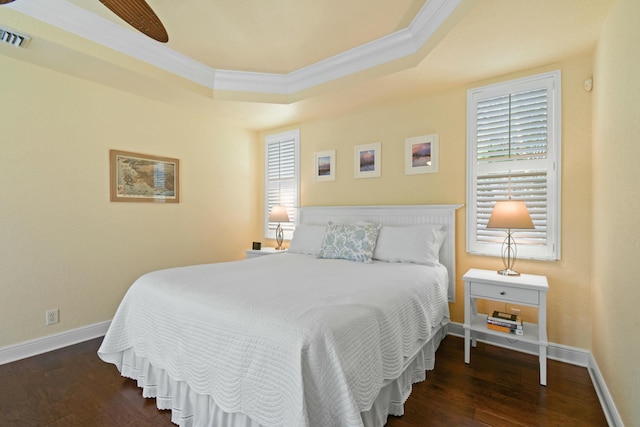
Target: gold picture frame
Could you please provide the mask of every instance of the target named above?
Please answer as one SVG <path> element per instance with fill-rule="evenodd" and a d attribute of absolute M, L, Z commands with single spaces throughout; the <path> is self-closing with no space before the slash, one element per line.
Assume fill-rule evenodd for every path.
<path fill-rule="evenodd" d="M 179 179 L 180 169 L 179 159 L 115 150 L 110 150 L 110 201 L 115 202 L 140 202 L 163 203 L 179 203 L 180 199 Z"/>

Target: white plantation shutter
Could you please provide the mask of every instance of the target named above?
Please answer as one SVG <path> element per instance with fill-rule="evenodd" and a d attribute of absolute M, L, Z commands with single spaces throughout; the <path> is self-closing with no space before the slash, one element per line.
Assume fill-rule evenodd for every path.
<path fill-rule="evenodd" d="M 478 100 L 476 107 L 477 126 L 476 130 L 477 160 L 483 162 L 507 161 L 521 159 L 545 159 L 547 152 L 547 110 L 548 98 L 546 88 L 539 88 L 522 92 Z"/>
<path fill-rule="evenodd" d="M 296 217 L 296 208 L 299 203 L 299 130 L 295 130 L 265 137 L 265 210 L 264 214 L 265 228 L 265 238 L 275 238 L 275 230 L 278 223 L 269 222 L 268 218 L 272 207 L 278 205 L 285 206 L 290 219 L 289 223 L 281 223 L 285 239 L 290 239 L 295 225 Z"/>
<path fill-rule="evenodd" d="M 468 117 L 467 250 L 473 254 L 499 255 L 501 246 L 506 234 L 503 230 L 487 229 L 486 226 L 496 201 L 509 199 L 525 201 L 535 226 L 534 230 L 519 230 L 514 232 L 519 258 L 558 259 L 560 246 L 559 219 L 560 185 L 559 181 L 560 139 L 560 72 L 555 72 L 470 90 L 468 94 Z"/>

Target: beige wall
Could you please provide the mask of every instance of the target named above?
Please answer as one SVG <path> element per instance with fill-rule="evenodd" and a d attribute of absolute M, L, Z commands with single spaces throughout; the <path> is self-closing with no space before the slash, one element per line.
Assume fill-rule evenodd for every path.
<path fill-rule="evenodd" d="M 111 319 L 125 291 L 136 277 L 151 270 L 182 265 L 242 258 L 245 247 L 255 234 L 257 136 L 253 132 L 215 123 L 209 118 L 1 56 L 0 102 L 0 347 Z M 180 158 L 182 203 L 161 205 L 109 202 L 108 169 L 110 148 Z M 60 308 L 60 324 L 44 327 L 45 310 Z"/>
<path fill-rule="evenodd" d="M 587 349 L 591 346 L 590 332 L 584 325 L 589 324 L 590 282 L 591 160 L 590 146 L 591 94 L 584 90 L 583 82 L 591 73 L 591 57 L 580 57 L 547 67 L 476 83 L 472 85 L 403 101 L 398 103 L 326 119 L 301 123 L 301 205 L 357 205 L 466 203 L 466 94 L 468 88 L 560 68 L 562 72 L 563 110 L 562 221 L 563 246 L 561 262 L 518 261 L 519 270 L 530 273 L 547 275 L 550 282 L 549 305 L 549 337 L 552 342 Z M 440 159 L 440 172 L 436 174 L 404 175 L 404 142 L 407 137 L 439 133 Z M 463 323 L 463 285 L 460 278 L 470 267 L 496 269 L 502 265 L 499 258 L 468 256 L 465 251 L 465 209 L 460 209 L 457 215 L 457 302 L 451 305 L 452 321 Z M 382 173 L 380 178 L 354 179 L 354 145 L 382 142 Z M 336 180 L 332 182 L 313 182 L 313 152 L 336 149 Z M 535 317 L 537 313 L 527 310 L 524 317 Z"/>
<path fill-rule="evenodd" d="M 640 27 L 637 19 L 640 15 L 640 3 L 635 0 L 618 0 L 613 5 L 604 25 L 595 56 L 594 78 L 593 169 L 593 250 L 592 351 L 623 421 L 628 426 L 640 426 L 640 338 L 640 263 L 638 259 L 640 252 L 640 180 L 638 170 L 640 163 L 640 45 Z"/>

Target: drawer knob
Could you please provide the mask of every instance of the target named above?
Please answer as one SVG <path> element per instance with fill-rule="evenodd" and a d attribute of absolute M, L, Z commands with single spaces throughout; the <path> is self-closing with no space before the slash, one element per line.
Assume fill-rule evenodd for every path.
<path fill-rule="evenodd" d="M 500 291 L 500 295 L 504 295 L 507 293 L 504 291 Z"/>

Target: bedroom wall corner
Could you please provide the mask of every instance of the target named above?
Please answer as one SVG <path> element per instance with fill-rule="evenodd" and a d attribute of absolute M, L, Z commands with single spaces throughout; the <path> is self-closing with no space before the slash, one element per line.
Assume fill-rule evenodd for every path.
<path fill-rule="evenodd" d="M 637 18 L 640 14 L 640 3 L 634 0 L 616 0 L 612 5 L 601 32 L 596 51 L 594 64 L 593 155 L 593 201 L 593 286 L 591 302 L 593 347 L 592 352 L 622 420 L 611 425 L 640 426 L 640 365 L 640 341 L 637 336 L 640 320 L 638 305 L 640 298 L 640 264 L 637 257 L 640 252 L 640 227 L 637 219 L 640 206 L 638 195 L 638 165 L 640 161 L 640 145 L 637 138 L 640 133 L 640 83 L 637 70 L 640 63 L 640 28 L 637 24 Z"/>

